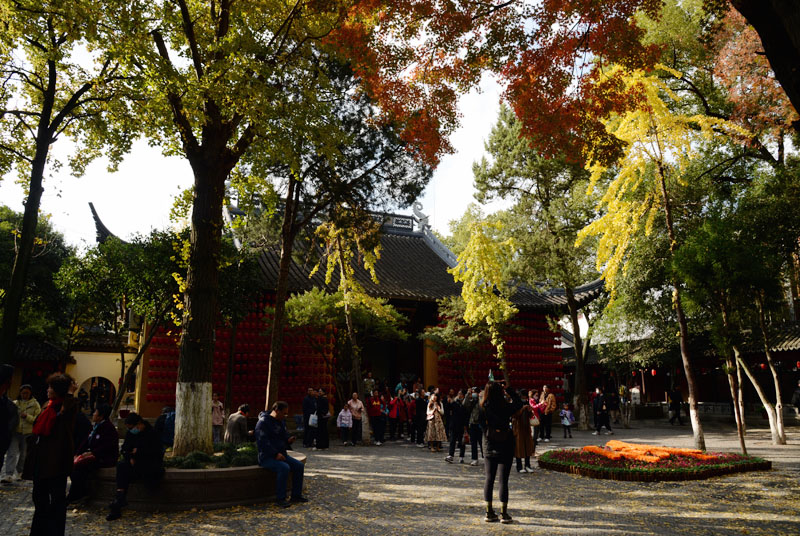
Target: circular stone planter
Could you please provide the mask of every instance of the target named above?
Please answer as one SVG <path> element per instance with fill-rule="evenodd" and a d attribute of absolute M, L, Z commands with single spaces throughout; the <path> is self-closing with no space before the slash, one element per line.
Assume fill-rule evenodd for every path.
<path fill-rule="evenodd" d="M 151 489 L 138 482 L 131 484 L 127 497 L 130 509 L 140 511 L 175 511 L 196 509 L 201 510 L 223 508 L 240 505 L 248 505 L 267 502 L 275 498 L 276 473 L 257 466 L 247 466 L 215 469 L 181 469 L 167 468 L 163 477 L 156 488 Z M 106 505 L 114 499 L 116 487 L 115 478 L 115 468 L 99 469 L 91 482 L 89 499 L 92 504 Z M 299 453 L 293 453 L 295 459 L 305 464 L 306 456 Z M 291 474 L 287 480 L 291 489 Z"/>
<path fill-rule="evenodd" d="M 639 467 L 623 468 L 605 466 L 599 463 L 593 465 L 585 462 L 573 462 L 555 458 L 558 452 L 569 450 L 579 451 L 575 449 L 563 449 L 555 451 L 549 451 L 541 455 L 538 460 L 539 466 L 544 469 L 568 473 L 592 478 L 642 482 L 699 480 L 729 474 L 750 471 L 771 469 L 771 461 L 755 458 L 745 458 L 733 462 L 691 467 L 683 469 L 651 467 L 653 468 Z"/>

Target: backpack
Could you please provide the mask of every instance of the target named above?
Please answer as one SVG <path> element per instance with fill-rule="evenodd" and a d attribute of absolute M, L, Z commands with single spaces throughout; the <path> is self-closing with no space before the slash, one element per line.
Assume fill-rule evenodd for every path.
<path fill-rule="evenodd" d="M 161 441 L 164 445 L 172 447 L 174 442 L 175 426 L 176 414 L 173 410 L 173 412 L 167 413 L 165 418 L 164 425 L 161 435 Z"/>

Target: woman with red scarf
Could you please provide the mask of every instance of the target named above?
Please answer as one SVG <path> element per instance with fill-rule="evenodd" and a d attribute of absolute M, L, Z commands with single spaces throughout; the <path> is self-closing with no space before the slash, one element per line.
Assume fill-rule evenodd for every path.
<path fill-rule="evenodd" d="M 78 387 L 69 375 L 57 373 L 47 377 L 47 395 L 49 400 L 33 424 L 32 437 L 23 474 L 24 478 L 33 480 L 33 491 L 32 496 L 35 508 L 30 535 L 63 535 L 65 530 L 66 516 L 66 491 L 67 477 L 72 472 L 74 450 L 73 433 L 78 406 L 73 394 Z"/>

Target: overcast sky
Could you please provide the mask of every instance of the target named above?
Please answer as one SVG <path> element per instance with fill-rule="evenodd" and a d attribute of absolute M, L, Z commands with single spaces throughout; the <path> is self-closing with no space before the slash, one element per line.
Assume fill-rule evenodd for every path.
<path fill-rule="evenodd" d="M 162 156 L 159 150 L 142 141 L 136 144 L 116 173 L 107 173 L 105 161 L 99 160 L 88 166 L 85 176 L 73 178 L 66 169 L 46 177 L 41 210 L 51 215 L 55 228 L 64 234 L 68 242 L 80 246 L 94 244 L 95 230 L 88 204 L 93 202 L 102 220 L 112 232 L 123 238 L 136 233 L 146 233 L 155 228 L 165 228 L 171 225 L 169 214 L 175 195 L 192 184 L 191 170 L 186 159 Z M 473 198 L 472 163 L 484 154 L 484 143 L 496 119 L 499 108 L 500 87 L 487 76 L 481 86 L 481 92 L 473 91 L 461 99 L 460 106 L 462 117 L 461 126 L 450 139 L 456 153 L 444 157 L 420 201 L 434 228 L 443 234 L 449 234 L 448 221 L 459 218 Z M 16 177 L 8 174 L 0 182 L 0 202 L 18 211 L 23 211 L 23 189 L 15 183 Z M 55 154 L 63 155 L 69 151 L 69 140 L 61 140 L 54 145 Z M 492 211 L 501 205 L 494 204 L 487 211 Z"/>

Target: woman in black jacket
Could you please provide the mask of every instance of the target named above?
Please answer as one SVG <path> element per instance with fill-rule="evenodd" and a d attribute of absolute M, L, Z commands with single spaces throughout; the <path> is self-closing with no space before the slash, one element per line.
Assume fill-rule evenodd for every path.
<path fill-rule="evenodd" d="M 30 532 L 31 536 L 44 535 L 64 535 L 65 529 L 67 504 L 66 499 L 67 478 L 72 471 L 74 446 L 73 437 L 75 418 L 78 411 L 78 404 L 73 394 L 78 387 L 71 377 L 65 374 L 55 373 L 47 378 L 47 395 L 49 400 L 34 423 L 23 473 L 23 478 L 34 480 L 32 497 L 35 508 Z"/>
<path fill-rule="evenodd" d="M 508 483 L 511 470 L 515 444 L 513 434 L 510 428 L 510 419 L 523 405 L 516 392 L 508 386 L 504 386 L 500 383 L 489 382 L 484 391 L 484 397 L 481 402 L 484 426 L 483 447 L 485 458 L 485 471 L 484 498 L 486 502 L 486 522 L 512 523 L 512 519 L 507 511 L 508 495 Z M 499 493 L 502 505 L 501 516 L 497 516 L 492 507 L 493 487 L 499 470 L 501 474 Z M 505 392 L 509 395 L 510 401 L 506 400 Z"/>

